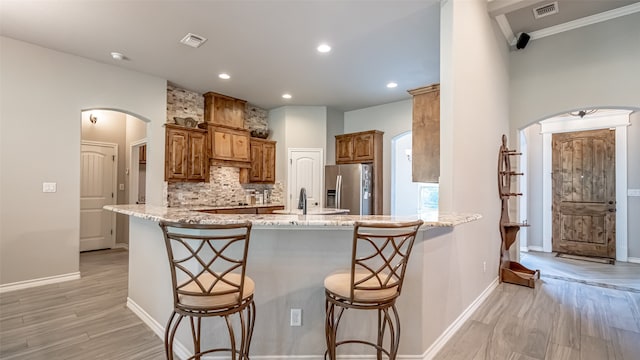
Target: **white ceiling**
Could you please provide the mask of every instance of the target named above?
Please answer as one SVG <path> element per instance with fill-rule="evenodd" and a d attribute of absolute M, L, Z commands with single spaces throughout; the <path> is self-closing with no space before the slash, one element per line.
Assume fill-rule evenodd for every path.
<path fill-rule="evenodd" d="M 410 98 L 406 90 L 430 84 L 439 81 L 439 47 L 440 5 L 438 0 L 407 1 L 266 1 L 221 1 L 85 0 L 59 1 L 0 0 L 0 31 L 1 35 L 102 62 L 158 76 L 180 87 L 199 92 L 213 91 L 244 99 L 258 106 L 269 109 L 284 105 L 324 105 L 346 111 Z M 208 41 L 199 49 L 184 46 L 178 41 L 189 32 L 206 37 Z M 315 48 L 323 40 L 334 48 L 329 54 L 318 54 Z M 118 62 L 109 57 L 113 51 L 125 54 L 127 60 Z M 228 72 L 233 78 L 224 81 L 217 78 L 219 72 Z M 389 89 L 385 86 L 388 81 L 398 82 L 398 88 Z M 280 97 L 285 91 L 294 95 L 290 101 Z"/>

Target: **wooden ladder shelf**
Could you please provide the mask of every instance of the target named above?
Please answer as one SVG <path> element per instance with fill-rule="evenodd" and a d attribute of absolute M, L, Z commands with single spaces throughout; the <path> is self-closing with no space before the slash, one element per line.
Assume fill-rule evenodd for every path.
<path fill-rule="evenodd" d="M 521 227 L 528 226 L 527 224 L 510 222 L 509 217 L 509 198 L 516 196 L 521 196 L 523 193 L 511 192 L 511 177 L 524 175 L 511 169 L 510 157 L 522 155 L 522 153 L 507 149 L 507 139 L 506 135 L 502 135 L 502 144 L 499 151 L 498 172 L 498 186 L 502 207 L 500 221 L 501 247 L 499 277 L 500 282 L 506 282 L 535 288 L 535 280 L 540 278 L 540 270 L 531 270 L 515 261 L 511 261 L 509 250 L 516 240 L 518 231 Z"/>

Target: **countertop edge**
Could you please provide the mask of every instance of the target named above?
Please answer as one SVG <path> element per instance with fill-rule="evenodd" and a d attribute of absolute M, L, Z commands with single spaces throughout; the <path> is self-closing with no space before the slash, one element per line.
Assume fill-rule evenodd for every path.
<path fill-rule="evenodd" d="M 158 222 L 163 221 L 198 224 L 231 224 L 249 221 L 258 228 L 288 229 L 297 228 L 301 229 L 324 228 L 333 228 L 352 227 L 356 221 L 396 222 L 401 221 L 410 221 L 420 219 L 424 221 L 423 227 L 453 227 L 478 220 L 483 217 L 479 214 L 439 214 L 436 218 L 435 214 L 406 216 L 376 215 L 301 215 L 245 214 L 209 214 L 196 211 L 191 208 L 174 208 L 150 205 L 105 205 L 103 209 L 145 220 Z"/>

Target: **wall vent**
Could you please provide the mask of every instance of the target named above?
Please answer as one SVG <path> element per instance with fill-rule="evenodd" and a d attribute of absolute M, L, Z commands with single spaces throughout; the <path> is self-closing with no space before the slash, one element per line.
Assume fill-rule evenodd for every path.
<path fill-rule="evenodd" d="M 196 48 L 200 47 L 203 43 L 207 41 L 207 39 L 201 36 L 190 33 L 188 33 L 180 42 L 183 44 Z"/>
<path fill-rule="evenodd" d="M 555 2 L 534 8 L 533 11 L 535 19 L 539 19 L 550 15 L 557 14 L 559 11 L 558 7 L 558 3 L 556 0 Z"/>

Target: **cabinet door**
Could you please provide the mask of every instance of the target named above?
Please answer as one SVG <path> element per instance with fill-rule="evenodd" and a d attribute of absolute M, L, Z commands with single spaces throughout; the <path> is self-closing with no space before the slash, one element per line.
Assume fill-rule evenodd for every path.
<path fill-rule="evenodd" d="M 412 177 L 414 182 L 438 182 L 440 173 L 440 96 L 439 87 L 429 87 L 427 92 L 415 94 L 413 98 L 412 144 Z"/>
<path fill-rule="evenodd" d="M 186 177 L 190 180 L 200 180 L 204 181 L 206 179 L 208 170 L 208 163 L 206 153 L 206 134 L 201 132 L 191 132 L 189 139 L 188 176 Z"/>
<path fill-rule="evenodd" d="M 218 159 L 226 159 L 230 160 L 233 158 L 232 145 L 232 135 L 228 133 L 214 129 L 212 135 L 212 148 L 213 150 L 212 157 Z"/>
<path fill-rule="evenodd" d="M 336 163 L 347 162 L 351 162 L 353 159 L 353 137 L 350 135 L 343 135 L 339 136 L 336 136 Z"/>
<path fill-rule="evenodd" d="M 262 145 L 262 154 L 263 158 L 262 173 L 262 179 L 264 182 L 275 183 L 275 168 L 276 148 L 275 143 L 266 143 Z"/>
<path fill-rule="evenodd" d="M 186 130 L 167 128 L 166 131 L 166 142 L 165 165 L 165 180 L 186 180 L 188 172 L 188 154 L 187 154 L 189 134 Z"/>
<path fill-rule="evenodd" d="M 374 155 L 374 136 L 372 132 L 367 134 L 359 134 L 353 136 L 353 160 L 357 162 L 373 161 Z"/>
<path fill-rule="evenodd" d="M 249 180 L 252 182 L 258 182 L 262 181 L 263 165 L 263 147 L 261 143 L 252 141 L 250 146 L 251 150 L 251 163 L 250 176 Z"/>
<path fill-rule="evenodd" d="M 233 160 L 240 161 L 250 161 L 250 145 L 249 136 L 244 134 L 231 134 L 231 143 Z"/>

